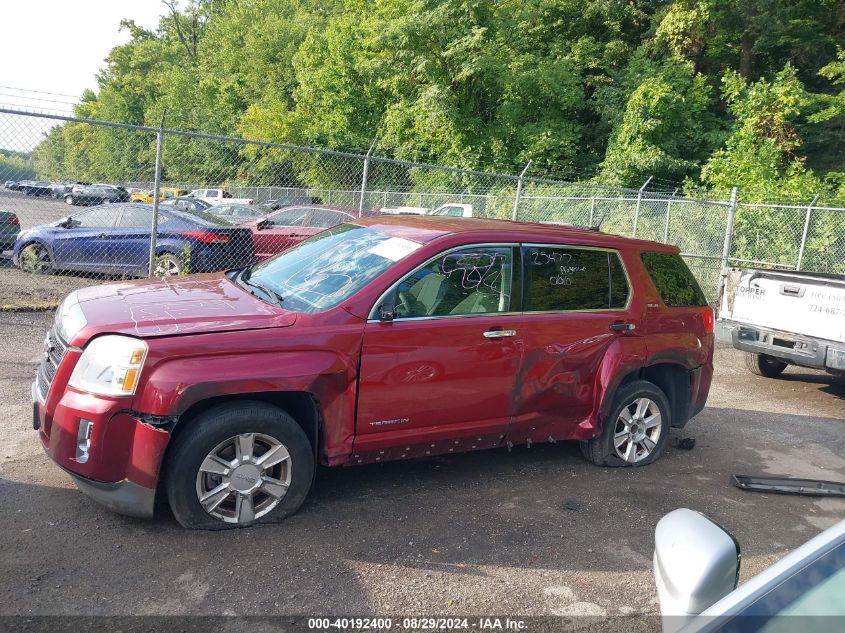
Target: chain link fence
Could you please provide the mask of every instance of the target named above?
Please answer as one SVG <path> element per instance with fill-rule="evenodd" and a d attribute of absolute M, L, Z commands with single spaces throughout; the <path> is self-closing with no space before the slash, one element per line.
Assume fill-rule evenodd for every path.
<path fill-rule="evenodd" d="M 335 151 L 0 109 L 0 249 L 5 268 L 0 286 L 0 305 L 13 305 L 16 297 L 60 296 L 71 288 L 99 281 L 224 270 L 261 261 L 332 225 L 372 214 L 434 214 L 508 219 L 599 228 L 605 232 L 676 244 L 711 300 L 717 299 L 720 267 L 730 264 L 845 273 L 845 210 L 821 207 L 737 202 L 735 190 L 731 200 L 712 200 L 535 177 L 527 169 L 517 176 L 421 164 L 377 156 Z"/>

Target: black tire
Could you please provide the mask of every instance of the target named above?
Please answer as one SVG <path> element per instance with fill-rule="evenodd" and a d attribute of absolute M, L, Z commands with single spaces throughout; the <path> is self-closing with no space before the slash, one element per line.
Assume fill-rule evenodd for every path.
<path fill-rule="evenodd" d="M 164 471 L 164 485 L 171 510 L 179 523 L 185 528 L 215 530 L 245 527 L 259 523 L 277 522 L 296 512 L 307 497 L 313 480 L 315 466 L 313 449 L 303 430 L 290 415 L 273 405 L 256 401 L 239 401 L 216 407 L 200 415 L 176 439 L 169 452 Z M 229 523 L 206 512 L 198 498 L 198 477 L 201 464 L 216 446 L 242 434 L 260 434 L 277 440 L 286 448 L 290 457 L 290 483 L 284 496 L 267 514 L 246 523 Z"/>
<path fill-rule="evenodd" d="M 756 375 L 769 378 L 775 378 L 781 375 L 789 364 L 768 355 L 749 352 L 746 352 L 745 361 L 747 369 Z"/>
<path fill-rule="evenodd" d="M 22 271 L 34 274 L 50 274 L 53 270 L 53 263 L 46 246 L 39 242 L 32 242 L 22 247 L 19 254 L 19 265 Z"/>
<path fill-rule="evenodd" d="M 614 396 L 613 405 L 609 414 L 603 425 L 602 434 L 594 439 L 581 442 L 580 445 L 583 456 L 592 463 L 599 466 L 616 467 L 644 466 L 653 462 L 660 456 L 666 443 L 670 428 L 671 410 L 667 397 L 662 390 L 652 383 L 644 380 L 636 380 L 621 387 Z M 627 461 L 618 455 L 614 445 L 614 441 L 618 424 L 623 424 L 620 420 L 623 410 L 634 405 L 639 399 L 648 399 L 656 406 L 660 414 L 659 433 L 653 447 L 647 455 L 633 462 Z M 638 449 L 634 448 L 635 457 Z"/>

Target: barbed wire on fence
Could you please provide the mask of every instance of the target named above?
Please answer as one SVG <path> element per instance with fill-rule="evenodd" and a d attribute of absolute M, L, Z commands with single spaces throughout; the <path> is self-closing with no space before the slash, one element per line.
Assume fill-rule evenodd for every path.
<path fill-rule="evenodd" d="M 353 218 L 376 213 L 437 213 L 594 227 L 606 232 L 676 244 L 712 301 L 716 298 L 721 267 L 734 264 L 845 273 L 845 208 L 816 206 L 817 200 L 789 204 L 744 202 L 734 194 L 720 198 L 702 191 L 692 198 L 673 191 L 654 191 L 651 178 L 639 189 L 561 180 L 530 172 L 530 165 L 520 174 L 498 173 L 419 163 L 375 154 L 375 143 L 366 154 L 96 120 L 0 107 L 0 246 L 19 269 L 32 273 L 71 271 L 70 279 L 141 277 L 152 274 L 183 274 L 225 269 L 264 259 L 327 227 Z"/>

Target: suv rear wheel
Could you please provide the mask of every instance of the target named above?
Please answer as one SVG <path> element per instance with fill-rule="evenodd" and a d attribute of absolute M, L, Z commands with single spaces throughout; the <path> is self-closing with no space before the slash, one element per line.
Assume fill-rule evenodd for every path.
<path fill-rule="evenodd" d="M 780 376 L 786 368 L 788 364 L 771 356 L 750 352 L 746 352 L 745 360 L 747 369 L 756 375 L 770 378 L 774 378 Z"/>
<path fill-rule="evenodd" d="M 183 527 L 197 529 L 223 529 L 249 526 L 255 523 L 278 521 L 295 512 L 301 505 L 309 492 L 315 469 L 313 450 L 303 430 L 291 416 L 274 406 L 260 402 L 239 402 L 220 406 L 201 415 L 177 438 L 169 455 L 165 478 L 166 491 L 173 515 Z"/>
<path fill-rule="evenodd" d="M 656 460 L 662 452 L 668 435 L 670 424 L 670 408 L 668 400 L 662 390 L 652 383 L 644 380 L 637 380 L 623 386 L 615 395 L 612 409 L 605 423 L 602 435 L 592 440 L 581 442 L 582 452 L 586 459 L 599 466 L 640 466 L 648 464 Z"/>

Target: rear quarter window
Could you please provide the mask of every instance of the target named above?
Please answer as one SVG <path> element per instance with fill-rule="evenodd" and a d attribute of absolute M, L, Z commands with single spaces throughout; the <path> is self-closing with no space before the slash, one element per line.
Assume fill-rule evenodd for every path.
<path fill-rule="evenodd" d="M 640 257 L 664 304 L 670 307 L 697 306 L 707 306 L 707 300 L 699 285 L 680 255 L 661 252 L 643 252 Z"/>

